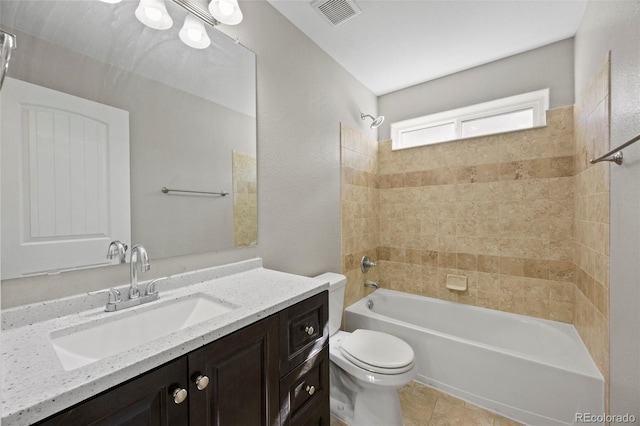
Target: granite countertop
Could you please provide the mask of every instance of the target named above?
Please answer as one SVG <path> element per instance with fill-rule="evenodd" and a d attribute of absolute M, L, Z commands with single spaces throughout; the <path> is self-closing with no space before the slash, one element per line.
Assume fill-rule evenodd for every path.
<path fill-rule="evenodd" d="M 157 301 L 116 312 L 104 312 L 106 298 L 81 295 L 34 304 L 2 311 L 1 350 L 2 354 L 2 425 L 26 425 L 36 422 L 145 372 L 188 353 L 202 346 L 329 288 L 328 283 L 315 279 L 264 269 L 260 258 L 243 262 L 172 276 L 158 283 L 160 297 Z M 135 314 L 136 310 L 148 309 L 154 305 L 196 294 L 202 294 L 239 307 L 221 315 L 158 339 L 70 371 L 64 370 L 49 340 L 50 333 L 111 317 Z M 119 286 L 120 291 L 126 291 L 127 286 Z"/>

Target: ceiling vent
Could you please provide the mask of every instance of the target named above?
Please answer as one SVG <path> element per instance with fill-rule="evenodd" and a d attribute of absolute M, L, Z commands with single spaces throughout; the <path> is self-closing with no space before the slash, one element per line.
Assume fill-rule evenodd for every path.
<path fill-rule="evenodd" d="M 316 0 L 311 3 L 311 6 L 317 10 L 325 19 L 335 27 L 362 13 L 362 10 L 351 0 Z"/>

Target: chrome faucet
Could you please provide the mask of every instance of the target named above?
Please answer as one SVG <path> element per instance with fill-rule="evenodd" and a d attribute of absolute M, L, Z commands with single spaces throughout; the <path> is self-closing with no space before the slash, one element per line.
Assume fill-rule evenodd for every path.
<path fill-rule="evenodd" d="M 142 245 L 136 245 L 131 249 L 130 260 L 130 280 L 129 299 L 136 299 L 140 297 L 140 292 L 138 288 L 138 279 L 137 277 L 138 261 L 140 261 L 140 267 L 142 272 L 149 271 L 150 267 L 147 253 L 145 249 Z"/>
<path fill-rule="evenodd" d="M 113 259 L 117 256 L 120 264 L 126 263 L 126 252 L 128 248 L 127 245 L 117 240 L 111 242 L 108 248 L 107 259 Z"/>
<path fill-rule="evenodd" d="M 158 281 L 167 279 L 167 277 L 158 278 L 147 283 L 144 294 L 141 294 L 138 285 L 138 276 L 137 278 L 138 265 L 143 272 L 150 270 L 149 258 L 145 249 L 142 245 L 136 245 L 131 249 L 130 262 L 130 287 L 127 297 L 121 294 L 119 290 L 112 288 L 89 292 L 88 295 L 98 295 L 108 293 L 108 298 L 105 311 L 110 312 L 116 311 L 158 300 L 159 294 L 156 285 Z"/>

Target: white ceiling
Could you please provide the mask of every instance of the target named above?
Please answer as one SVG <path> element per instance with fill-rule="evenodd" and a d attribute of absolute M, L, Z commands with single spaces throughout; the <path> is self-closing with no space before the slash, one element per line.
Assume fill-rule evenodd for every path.
<path fill-rule="evenodd" d="M 362 14 L 334 27 L 311 6 L 311 0 L 267 0 L 280 12 L 374 93 L 381 95 L 523 52 L 574 36 L 586 8 L 586 0 L 465 0 L 356 0 L 356 4 L 362 9 Z"/>

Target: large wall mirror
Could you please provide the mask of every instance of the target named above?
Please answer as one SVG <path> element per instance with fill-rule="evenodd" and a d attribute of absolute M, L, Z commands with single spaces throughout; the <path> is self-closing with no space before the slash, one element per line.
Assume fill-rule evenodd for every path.
<path fill-rule="evenodd" d="M 0 6 L 0 27 L 17 36 L 17 49 L 12 52 L 8 73 L 0 95 L 2 179 L 2 280 L 113 264 L 119 261 L 105 258 L 110 241 L 119 240 L 128 245 L 143 244 L 151 258 L 173 257 L 257 244 L 256 147 L 256 55 L 215 28 L 205 25 L 212 45 L 200 50 L 184 45 L 178 34 L 188 12 L 170 1 L 165 2 L 174 26 L 158 31 L 141 24 L 134 15 L 139 2 L 126 0 L 115 4 L 94 0 L 1 1 Z M 203 192 L 163 192 L 162 188 Z"/>

